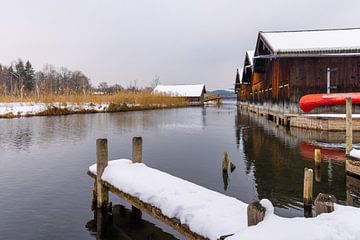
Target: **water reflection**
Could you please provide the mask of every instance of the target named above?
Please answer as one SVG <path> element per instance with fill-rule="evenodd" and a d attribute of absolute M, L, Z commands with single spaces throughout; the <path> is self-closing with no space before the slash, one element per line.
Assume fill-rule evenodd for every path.
<path fill-rule="evenodd" d="M 0 215 L 6 217 L 0 218 L 0 235 L 2 239 L 25 239 L 29 236 L 38 239 L 85 239 L 89 237 L 89 232 L 84 226 L 89 219 L 95 220 L 86 205 L 89 201 L 92 182 L 85 173 L 87 168 L 95 162 L 95 139 L 101 137 L 109 138 L 109 158 L 131 157 L 131 137 L 139 135 L 144 137 L 144 161 L 147 165 L 248 203 L 261 198 L 269 198 L 275 205 L 275 213 L 287 217 L 302 216 L 304 212 L 302 205 L 303 167 L 314 168 L 312 148 L 321 147 L 324 159 L 319 172 L 315 172 L 314 199 L 318 192 L 334 194 L 341 203 L 360 205 L 359 182 L 345 176 L 343 160 L 335 156 L 336 151 L 326 150 L 329 143 L 334 144 L 342 143 L 344 134 L 307 131 L 279 127 L 263 118 L 239 112 L 233 104 L 227 104 L 217 107 L 171 109 L 154 111 L 100 114 L 73 115 L 56 117 L 38 117 L 6 120 L 0 119 L 0 165 L 4 170 L 0 176 Z M 236 170 L 223 175 L 221 167 L 222 153 L 228 151 L 229 158 L 236 166 Z M 124 226 L 131 232 L 130 214 L 128 210 L 123 214 L 128 217 Z M 145 215 L 141 218 L 154 225 L 160 225 Z M 118 227 L 113 226 L 107 237 L 111 238 Z M 354 142 L 358 141 L 359 134 L 354 132 Z M 143 235 L 142 229 L 134 227 L 139 232 L 134 234 Z M 94 221 L 87 226 L 94 231 Z M 18 231 L 18 226 L 22 226 L 22 231 Z"/>
<path fill-rule="evenodd" d="M 100 209 L 93 208 L 94 218 L 90 220 L 86 223 L 86 227 L 90 233 L 92 235 L 96 237 L 96 239 L 130 239 L 135 240 L 140 239 L 157 240 L 176 240 L 177 238 L 168 233 L 164 232 L 161 228 L 150 222 L 143 219 L 142 216 L 142 212 L 134 207 L 130 210 L 121 205 L 115 205 L 112 209 L 111 213 L 104 211 Z"/>
<path fill-rule="evenodd" d="M 306 167 L 315 169 L 314 196 L 315 198 L 319 192 L 334 194 L 340 203 L 346 204 L 349 197 L 346 192 L 346 187 L 344 183 L 346 176 L 344 168 L 344 161 L 345 159 L 343 150 L 322 148 L 322 156 L 323 160 L 319 169 L 316 169 L 313 161 L 314 149 L 320 147 L 313 145 L 313 142 L 340 143 L 343 139 L 344 133 L 323 133 L 319 131 L 313 132 L 313 131 L 280 127 L 276 127 L 274 123 L 250 113 L 238 112 L 235 119 L 236 123 L 235 132 L 237 144 L 242 144 L 244 149 L 246 164 L 246 173 L 253 179 L 256 184 L 256 189 L 259 199 L 266 198 L 270 199 L 275 206 L 280 209 L 302 209 L 303 179 L 303 169 Z M 351 191 L 351 196 L 356 199 L 360 196 L 358 192 Z M 305 211 L 304 214 L 309 217 L 312 211 Z M 359 202 L 351 201 L 355 206 L 359 206 Z M 359 134 L 357 133 L 355 139 L 359 139 Z"/>
<path fill-rule="evenodd" d="M 25 151 L 34 145 L 46 145 L 54 143 L 59 144 L 59 139 L 66 139 L 67 142 L 71 141 L 75 143 L 94 134 L 96 129 L 97 131 L 100 126 L 104 131 L 110 129 L 119 134 L 123 134 L 135 131 L 176 129 L 182 129 L 190 131 L 203 130 L 206 124 L 206 107 L 193 111 L 193 108 L 181 109 L 160 110 L 139 112 L 102 114 L 96 114 L 96 117 L 89 117 L 89 115 L 82 114 L 61 116 L 37 117 L 14 119 L 0 119 L 0 146 L 8 146 L 4 149 L 8 150 L 12 148 L 18 151 Z M 172 112 L 173 116 L 169 119 L 169 112 Z"/>

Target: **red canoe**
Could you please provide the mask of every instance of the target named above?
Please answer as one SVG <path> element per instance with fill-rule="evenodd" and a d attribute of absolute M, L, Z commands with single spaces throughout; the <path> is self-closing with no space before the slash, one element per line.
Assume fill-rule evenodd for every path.
<path fill-rule="evenodd" d="M 345 105 L 346 103 L 346 98 L 352 98 L 352 103 L 355 104 L 360 104 L 360 92 L 356 92 L 358 93 L 345 93 L 323 94 L 311 94 L 303 96 L 300 100 L 299 103 L 300 108 L 305 112 L 308 112 L 312 110 L 317 107 L 323 106 L 340 105 Z"/>
<path fill-rule="evenodd" d="M 314 151 L 317 147 L 317 149 L 321 149 L 321 155 L 322 159 L 327 160 L 343 161 L 345 162 L 347 158 L 345 157 L 344 150 L 334 149 L 330 149 L 322 148 L 322 149 L 318 146 L 316 146 L 308 142 L 302 142 L 300 146 L 300 154 L 305 158 L 309 160 L 313 160 L 314 158 Z"/>

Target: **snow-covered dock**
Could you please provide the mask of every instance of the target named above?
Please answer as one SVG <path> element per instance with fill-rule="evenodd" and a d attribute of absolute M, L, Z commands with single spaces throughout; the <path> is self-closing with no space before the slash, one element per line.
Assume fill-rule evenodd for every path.
<path fill-rule="evenodd" d="M 360 239 L 360 229 L 357 224 L 360 219 L 360 209 L 352 207 L 333 204 L 334 211 L 329 213 L 323 213 L 314 218 L 284 218 L 275 215 L 271 202 L 265 199 L 261 200 L 259 206 L 265 214 L 259 218 L 256 226 L 248 226 L 258 215 L 254 217 L 249 214 L 249 206 L 254 206 L 253 203 L 249 205 L 237 199 L 218 193 L 195 184 L 149 167 L 142 163 L 142 138 L 133 138 L 133 160 L 121 159 L 107 162 L 107 139 L 97 139 L 97 163 L 89 167 L 88 174 L 95 179 L 96 187 L 97 206 L 101 208 L 108 199 L 107 195 L 109 191 L 122 198 L 135 207 L 161 221 L 182 234 L 189 239 L 221 239 L 240 240 L 245 239 L 249 240 L 272 239 L 296 239 L 320 240 L 324 239 L 341 240 L 345 239 L 350 240 Z"/>

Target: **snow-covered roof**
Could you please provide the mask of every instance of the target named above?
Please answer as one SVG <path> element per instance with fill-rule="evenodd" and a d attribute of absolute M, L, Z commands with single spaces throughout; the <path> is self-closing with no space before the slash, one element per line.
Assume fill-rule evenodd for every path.
<path fill-rule="evenodd" d="M 249 59 L 250 65 L 253 65 L 253 60 L 255 51 L 253 50 L 249 50 L 247 51 L 246 52 L 246 57 Z"/>
<path fill-rule="evenodd" d="M 155 93 L 165 94 L 173 96 L 190 97 L 200 97 L 205 90 L 205 84 L 194 84 L 190 85 L 157 85 L 153 91 Z"/>
<path fill-rule="evenodd" d="M 273 53 L 274 54 L 325 54 L 351 54 L 360 55 L 360 28 L 354 29 L 334 29 L 318 30 L 296 31 L 272 32 L 260 32 L 260 35 Z"/>
<path fill-rule="evenodd" d="M 240 68 L 239 73 L 239 82 L 242 83 L 243 75 L 243 73 L 244 69 L 242 68 Z"/>

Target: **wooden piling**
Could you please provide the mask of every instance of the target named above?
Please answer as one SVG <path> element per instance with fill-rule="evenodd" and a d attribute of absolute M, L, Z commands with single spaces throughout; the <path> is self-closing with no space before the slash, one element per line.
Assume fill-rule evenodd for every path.
<path fill-rule="evenodd" d="M 97 208 L 107 208 L 108 204 L 109 194 L 108 195 L 108 190 L 101 182 L 101 178 L 104 171 L 104 170 L 108 164 L 108 150 L 107 139 L 97 139 L 96 142 L 97 167 L 96 184 L 96 192 L 97 204 Z"/>
<path fill-rule="evenodd" d="M 314 156 L 315 166 L 316 168 L 320 168 L 321 164 L 321 150 L 319 149 L 315 149 L 314 152 Z"/>
<path fill-rule="evenodd" d="M 304 177 L 303 196 L 303 201 L 305 206 L 307 206 L 312 205 L 313 191 L 313 170 L 311 169 L 305 168 L 304 171 Z"/>
<path fill-rule="evenodd" d="M 256 225 L 263 220 L 265 215 L 266 209 L 261 205 L 259 201 L 257 201 L 248 205 L 247 210 L 248 227 L 249 226 L 251 226 Z"/>
<path fill-rule="evenodd" d="M 346 155 L 349 155 L 351 150 L 352 150 L 352 99 L 350 98 L 346 98 Z"/>
<path fill-rule="evenodd" d="M 334 203 L 336 203 L 336 199 L 334 195 L 325 194 L 323 193 L 319 193 L 314 203 L 315 204 L 315 208 L 316 216 L 317 216 L 322 213 L 330 213 L 334 211 Z"/>
<path fill-rule="evenodd" d="M 223 172 L 227 172 L 229 167 L 228 153 L 225 151 L 223 156 L 222 167 Z"/>
<path fill-rule="evenodd" d="M 135 163 L 142 163 L 142 146 L 143 140 L 142 142 L 142 137 L 133 137 L 133 144 L 132 158 L 132 162 Z"/>

